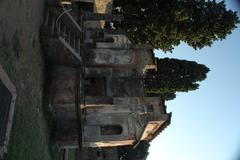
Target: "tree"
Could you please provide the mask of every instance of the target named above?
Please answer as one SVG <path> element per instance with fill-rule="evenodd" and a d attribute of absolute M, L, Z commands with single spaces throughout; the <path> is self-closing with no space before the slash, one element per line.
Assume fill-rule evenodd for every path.
<path fill-rule="evenodd" d="M 161 49 L 164 51 L 170 51 L 181 42 L 184 42 L 195 49 L 200 49 L 206 46 L 211 46 L 214 41 L 225 39 L 227 35 L 229 35 L 239 22 L 237 15 L 237 13 L 226 9 L 224 1 L 219 2 L 219 3 L 214 0 L 166 0 L 115 0 L 113 10 L 114 13 L 123 14 L 126 20 L 120 24 L 114 23 L 115 28 L 121 27 L 124 28 L 127 33 L 129 38 L 135 43 L 149 44 L 153 45 L 155 49 Z"/>
<path fill-rule="evenodd" d="M 185 92 L 192 91 L 198 89 L 199 85 L 198 82 L 203 80 L 206 79 L 209 68 L 208 68 L 204 65 L 196 63 L 197 62 L 182 60 L 165 58 L 163 59 L 158 59 L 157 57 L 157 71 L 153 70 L 149 70 L 144 76 L 143 78 L 144 82 L 144 89 L 147 96 L 160 96 L 164 99 L 167 100 L 174 99 L 176 96 L 176 92 Z"/>

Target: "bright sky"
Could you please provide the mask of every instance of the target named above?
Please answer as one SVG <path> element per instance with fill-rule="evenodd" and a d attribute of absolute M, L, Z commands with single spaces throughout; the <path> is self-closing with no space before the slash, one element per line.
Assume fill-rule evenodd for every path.
<path fill-rule="evenodd" d="M 171 125 L 164 130 L 151 144 L 148 160 L 237 160 L 237 156 L 240 156 L 240 93 L 239 95 L 240 87 L 240 27 L 235 30 L 233 34 L 227 37 L 224 41 L 216 42 L 211 48 L 207 47 L 199 51 L 196 51 L 184 44 L 183 44 L 176 48 L 172 54 L 171 53 L 165 54 L 160 51 L 154 51 L 158 57 L 172 57 L 180 59 L 192 60 L 205 65 L 211 70 L 208 74 L 208 78 L 204 81 L 200 83 L 200 87 L 197 91 L 193 91 L 188 93 L 179 93 L 175 100 L 167 102 L 168 112 L 173 112 Z M 226 0 L 227 7 L 237 11 L 237 7 L 232 0 Z"/>

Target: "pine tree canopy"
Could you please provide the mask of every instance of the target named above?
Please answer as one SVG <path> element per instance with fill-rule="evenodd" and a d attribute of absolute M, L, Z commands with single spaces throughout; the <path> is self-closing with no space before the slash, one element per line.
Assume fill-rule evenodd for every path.
<path fill-rule="evenodd" d="M 202 81 L 202 80 L 206 79 L 209 69 L 205 65 L 196 63 L 197 62 L 182 60 L 165 58 L 163 59 L 158 59 L 157 57 L 157 71 L 153 70 L 148 70 L 148 72 L 144 75 L 143 80 L 144 78 L 144 86 L 145 92 L 147 96 L 159 96 L 163 97 L 163 99 L 167 100 L 174 99 L 176 96 L 176 92 L 185 92 L 192 91 L 198 89 L 199 85 L 198 82 Z"/>
<path fill-rule="evenodd" d="M 113 11 L 114 13 L 123 14 L 125 18 L 124 22 L 120 24 L 115 23 L 115 28 L 121 27 L 127 32 L 128 36 L 134 43 L 141 44 L 149 44 L 153 45 L 155 49 L 160 49 L 164 51 L 171 51 L 182 42 L 184 42 L 195 49 L 200 49 L 206 46 L 211 46 L 214 41 L 225 39 L 227 35 L 231 34 L 233 30 L 239 22 L 237 13 L 231 10 L 227 10 L 224 1 L 218 2 L 214 0 L 115 0 Z"/>

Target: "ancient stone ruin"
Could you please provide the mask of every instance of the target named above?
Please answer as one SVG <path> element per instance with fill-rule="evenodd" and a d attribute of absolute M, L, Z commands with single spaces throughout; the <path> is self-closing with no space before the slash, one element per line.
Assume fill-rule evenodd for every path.
<path fill-rule="evenodd" d="M 150 141 L 168 125 L 170 124 L 171 117 L 171 113 L 167 113 L 164 101 L 159 97 L 146 97 L 144 93 L 143 86 L 142 77 L 146 70 L 156 68 L 152 46 L 146 45 L 138 45 L 131 43 L 125 34 L 124 31 L 104 28 L 106 22 L 117 21 L 121 21 L 125 18 L 121 15 L 111 14 L 112 0 L 76 0 L 66 1 L 54 1 L 47 3 L 44 21 L 41 31 L 41 35 L 46 53 L 53 67 L 50 89 L 50 106 L 55 113 L 57 126 L 56 131 L 56 139 L 60 148 L 65 150 L 65 157 L 67 157 L 68 149 L 74 148 L 78 148 L 82 150 L 81 159 L 87 159 L 87 154 L 95 155 L 96 159 L 100 157 L 111 160 L 120 158 L 117 154 L 116 147 L 128 145 L 136 145 L 143 140 Z M 97 149 L 102 148 L 101 152 Z"/>

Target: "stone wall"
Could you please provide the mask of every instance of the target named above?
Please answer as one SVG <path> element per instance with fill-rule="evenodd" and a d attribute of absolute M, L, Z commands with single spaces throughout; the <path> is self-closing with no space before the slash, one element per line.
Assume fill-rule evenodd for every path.
<path fill-rule="evenodd" d="M 51 93 L 51 103 L 53 106 L 57 104 L 74 104 L 75 102 L 75 69 L 69 66 L 56 66 L 53 70 L 52 76 Z"/>
<path fill-rule="evenodd" d="M 107 67 L 121 67 L 128 66 L 136 64 L 135 54 L 133 50 L 125 49 L 113 50 L 115 49 L 89 49 L 85 51 L 84 59 L 87 66 L 95 66 L 102 67 L 100 66 Z"/>
<path fill-rule="evenodd" d="M 84 142 L 84 146 L 93 147 L 101 146 L 102 147 L 122 145 L 130 145 L 139 140 L 141 137 L 145 128 L 150 121 L 155 121 L 155 122 L 164 120 L 163 123 L 166 119 L 165 114 L 160 98 L 154 97 L 118 97 L 113 98 L 113 104 L 98 104 L 87 104 L 84 109 L 84 124 L 83 130 Z M 122 129 L 119 132 L 119 127 Z"/>
<path fill-rule="evenodd" d="M 83 148 L 82 151 L 78 151 L 79 158 L 76 160 L 119 160 L 118 150 L 117 147 L 108 147 L 106 148 Z"/>

